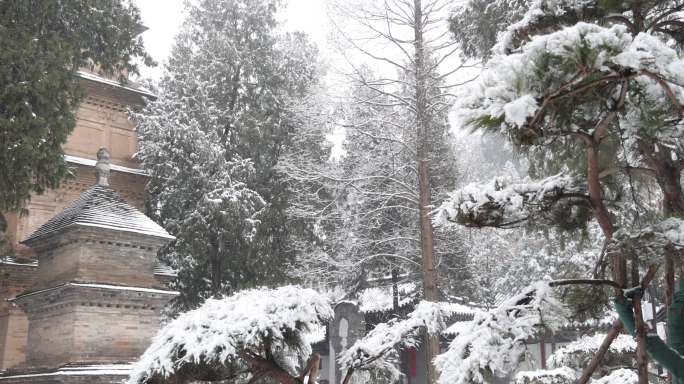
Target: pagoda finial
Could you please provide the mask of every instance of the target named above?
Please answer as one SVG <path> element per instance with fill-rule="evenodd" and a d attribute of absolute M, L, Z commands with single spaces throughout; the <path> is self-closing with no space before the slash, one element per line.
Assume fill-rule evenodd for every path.
<path fill-rule="evenodd" d="M 110 162 L 110 155 L 109 151 L 105 148 L 100 148 L 97 153 L 96 174 L 97 185 L 105 186 L 109 186 Z"/>

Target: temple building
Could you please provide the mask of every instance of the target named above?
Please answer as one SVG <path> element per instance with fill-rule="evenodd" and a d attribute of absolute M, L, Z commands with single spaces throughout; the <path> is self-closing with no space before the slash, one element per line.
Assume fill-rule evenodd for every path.
<path fill-rule="evenodd" d="M 41 226 L 80 198 L 82 193 L 95 185 L 96 151 L 104 146 L 110 150 L 110 163 L 109 187 L 130 206 L 139 209 L 143 208 L 146 177 L 134 157 L 138 146 L 134 123 L 128 118 L 128 110 L 141 108 L 147 99 L 155 96 L 131 82 L 123 86 L 116 80 L 105 78 L 85 69 L 78 74 L 87 96 L 76 112 L 76 126 L 63 148 L 66 159 L 74 176 L 63 182 L 60 188 L 47 191 L 41 195 L 34 194 L 22 213 L 5 213 L 8 222 L 7 235 L 16 250 L 14 255 L 0 255 L 0 371 L 16 367 L 26 361 L 29 344 L 29 319 L 18 303 L 9 301 L 29 289 L 40 286 L 47 287 L 51 282 L 37 280 L 46 276 L 40 266 L 37 250 L 23 244 Z M 161 282 L 173 275 L 167 268 L 156 266 L 155 278 Z M 135 282 L 121 282 L 126 284 Z"/>

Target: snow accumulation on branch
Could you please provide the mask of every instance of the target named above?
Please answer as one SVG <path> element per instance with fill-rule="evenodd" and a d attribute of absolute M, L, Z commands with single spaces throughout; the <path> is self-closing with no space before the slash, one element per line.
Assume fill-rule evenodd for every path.
<path fill-rule="evenodd" d="M 527 371 L 522 371 L 517 373 L 514 378 L 514 384 L 569 384 L 574 382 L 577 378 L 577 374 L 573 369 L 566 367 L 562 367 L 549 370 Z"/>
<path fill-rule="evenodd" d="M 436 358 L 435 364 L 441 372 L 439 384 L 465 384 L 490 382 L 493 376 L 505 377 L 515 370 L 525 351 L 524 342 L 542 329 L 557 329 L 563 322 L 567 311 L 553 296 L 552 288 L 545 282 L 538 282 L 528 287 L 520 294 L 506 301 L 495 309 L 477 314 L 473 320 L 457 334 L 446 352 Z"/>
<path fill-rule="evenodd" d="M 678 250 L 684 248 L 684 220 L 676 218 L 669 218 L 634 232 L 623 230 L 616 232 L 614 239 L 610 246 L 609 250 L 614 251 L 619 251 L 628 254 L 636 253 L 644 260 L 656 260 L 662 257 L 664 248 L 668 246 Z"/>
<path fill-rule="evenodd" d="M 494 52 L 507 53 L 513 50 L 537 30 L 544 28 L 547 24 L 552 23 L 556 24 L 564 18 L 572 20 L 576 19 L 580 13 L 595 12 L 601 9 L 590 7 L 596 0 L 533 0 L 526 2 L 527 10 L 521 20 L 510 25 L 498 36 L 498 42 L 494 48 Z"/>
<path fill-rule="evenodd" d="M 533 37 L 515 53 L 495 55 L 488 64 L 488 68 L 477 81 L 462 89 L 454 109 L 456 125 L 480 128 L 499 129 L 510 134 L 510 129 L 519 129 L 518 140 L 525 142 L 539 134 L 534 132 L 537 126 L 545 124 L 545 137 L 549 137 L 549 133 L 564 135 L 593 130 L 594 124 L 580 126 L 576 123 L 580 120 L 558 124 L 556 118 L 545 119 L 545 113 L 559 112 L 571 107 L 579 115 L 583 114 L 579 104 L 586 103 L 586 113 L 596 115 L 596 109 L 583 94 L 597 87 L 614 87 L 624 81 L 630 80 L 629 91 L 637 93 L 646 88 L 649 97 L 665 104 L 673 105 L 681 113 L 684 97 L 684 63 L 675 50 L 657 37 L 644 32 L 634 36 L 622 25 L 604 27 L 590 23 L 580 22 L 552 33 Z"/>
<path fill-rule="evenodd" d="M 358 297 L 359 310 L 363 313 L 383 312 L 384 311 L 392 310 L 393 306 L 393 296 L 391 287 L 370 287 L 359 292 Z M 414 283 L 402 283 L 397 286 L 400 297 L 399 300 L 399 307 L 402 308 L 416 302 L 418 294 L 418 289 Z"/>
<path fill-rule="evenodd" d="M 633 370 L 622 368 L 614 371 L 608 375 L 598 379 L 591 381 L 591 384 L 636 384 L 639 382 L 638 378 L 638 374 Z"/>
<path fill-rule="evenodd" d="M 128 384 L 139 384 L 185 374 L 191 376 L 196 372 L 220 371 L 229 376 L 246 371 L 253 373 L 256 362 L 270 365 L 294 375 L 296 371 L 312 353 L 308 337 L 333 317 L 333 312 L 327 298 L 315 291 L 294 286 L 286 286 L 275 289 L 256 289 L 243 291 L 223 299 L 209 299 L 200 308 L 185 313 L 165 326 L 156 336 L 151 345 L 134 366 Z M 188 377 L 197 381 L 203 377 Z"/>
<path fill-rule="evenodd" d="M 454 192 L 435 212 L 434 222 L 438 227 L 452 222 L 471 227 L 498 227 L 502 228 L 518 226 L 524 221 L 552 221 L 556 223 L 559 218 L 568 223 L 584 224 L 588 218 L 586 212 L 588 205 L 585 188 L 579 185 L 574 177 L 562 174 L 558 174 L 538 181 L 526 180 L 519 182 L 513 182 L 507 178 L 498 178 L 488 183 L 472 183 Z"/>
<path fill-rule="evenodd" d="M 420 331 L 424 329 L 430 334 L 437 334 L 446 328 L 446 322 L 449 316 L 453 313 L 450 306 L 426 301 L 421 301 L 405 320 L 393 319 L 385 323 L 380 323 L 364 337 L 358 340 L 349 348 L 340 355 L 339 360 L 343 370 L 382 371 L 389 373 L 391 377 L 398 378 L 400 373 L 393 363 L 392 358 L 397 348 L 416 346 L 419 342 Z"/>

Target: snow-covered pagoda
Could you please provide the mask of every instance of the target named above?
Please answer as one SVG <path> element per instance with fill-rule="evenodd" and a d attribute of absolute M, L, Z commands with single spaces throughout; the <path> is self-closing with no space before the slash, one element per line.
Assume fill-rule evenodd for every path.
<path fill-rule="evenodd" d="M 28 338 L 25 362 L 0 375 L 0 384 L 51 384 L 82 383 L 99 384 L 120 383 L 128 374 L 129 365 L 144 351 L 159 328 L 161 310 L 177 293 L 166 288 L 165 282 L 155 275 L 157 250 L 173 239 L 164 229 L 122 199 L 109 185 L 109 154 L 104 148 L 98 151 L 97 184 L 84 191 L 75 202 L 41 226 L 23 242 L 37 254 L 38 267 L 34 285 L 13 299 L 12 303 L 20 307 L 28 317 Z"/>

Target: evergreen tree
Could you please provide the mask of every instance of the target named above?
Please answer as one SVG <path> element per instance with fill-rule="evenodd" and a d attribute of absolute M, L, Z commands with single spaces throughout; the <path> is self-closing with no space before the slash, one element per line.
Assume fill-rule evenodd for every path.
<path fill-rule="evenodd" d="M 573 173 L 577 180 L 564 182 L 556 176 L 531 184 L 503 187 L 455 196 L 461 202 L 454 216 L 477 218 L 478 223 L 491 214 L 509 218 L 523 212 L 526 220 L 539 217 L 538 213 L 551 210 L 552 205 L 584 195 L 605 238 L 611 259 L 599 259 L 595 272 L 611 264 L 615 286 L 624 287 L 648 284 L 648 279 L 640 282 L 639 267 L 648 266 L 651 273 L 659 264 L 667 264 L 667 247 L 676 248 L 677 239 L 659 231 L 668 226 L 677 226 L 678 221 L 667 221 L 645 230 L 643 219 L 629 217 L 630 204 L 610 204 L 620 199 L 613 186 L 633 191 L 633 171 L 636 165 L 645 166 L 645 173 L 652 172 L 661 187 L 666 216 L 677 211 L 681 169 L 679 159 L 681 136 L 676 127 L 681 127 L 683 93 L 680 69 L 683 61 L 676 47 L 680 47 L 682 3 L 675 1 L 583 1 L 530 1 L 530 10 L 499 34 L 488 69 L 477 83 L 462 94 L 457 106 L 457 119 L 461 124 L 501 132 L 521 148 L 529 150 L 530 158 L 540 174 L 562 171 Z M 634 301 L 634 312 L 637 325 L 639 383 L 646 382 L 646 341 L 639 299 Z M 579 380 L 584 384 L 601 360 L 599 352 Z M 634 234 L 652 230 L 662 242 L 657 245 L 650 240 Z M 621 326 L 619 321 L 605 339 L 604 346 L 609 346 Z M 643 252 L 644 247 L 654 247 L 656 256 Z M 582 206 L 580 198 L 563 209 Z M 664 156 L 658 153 L 667 146 Z M 625 176 L 616 174 L 614 167 Z M 578 158 L 578 151 L 586 155 Z"/>
<path fill-rule="evenodd" d="M 148 186 L 149 210 L 178 240 L 169 247 L 163 256 L 179 269 L 182 307 L 194 307 L 207 296 L 224 294 L 241 288 L 277 283 L 286 279 L 285 266 L 291 261 L 290 236 L 285 210 L 290 198 L 290 191 L 276 168 L 282 151 L 289 143 L 296 124 L 295 105 L 316 82 L 318 74 L 315 49 L 301 33 L 285 34 L 279 32 L 276 16 L 278 0 L 234 0 L 212 1 L 206 0 L 190 6 L 189 15 L 177 39 L 159 89 L 160 97 L 137 116 L 141 138 L 140 158 L 152 177 Z"/>
<path fill-rule="evenodd" d="M 1 213 L 20 209 L 33 193 L 41 193 L 47 188 L 56 188 L 68 174 L 61 147 L 75 126 L 75 111 L 85 95 L 79 84 L 78 70 L 85 67 L 94 67 L 106 75 L 120 75 L 123 82 L 125 74 L 138 72 L 133 59 L 142 58 L 146 64 L 153 64 L 137 34 L 142 30 L 139 10 L 128 2 L 119 0 L 62 0 L 58 1 L 28 0 L 10 0 L 0 2 L 0 103 L 0 205 L 0 231 L 4 230 L 5 223 Z"/>

